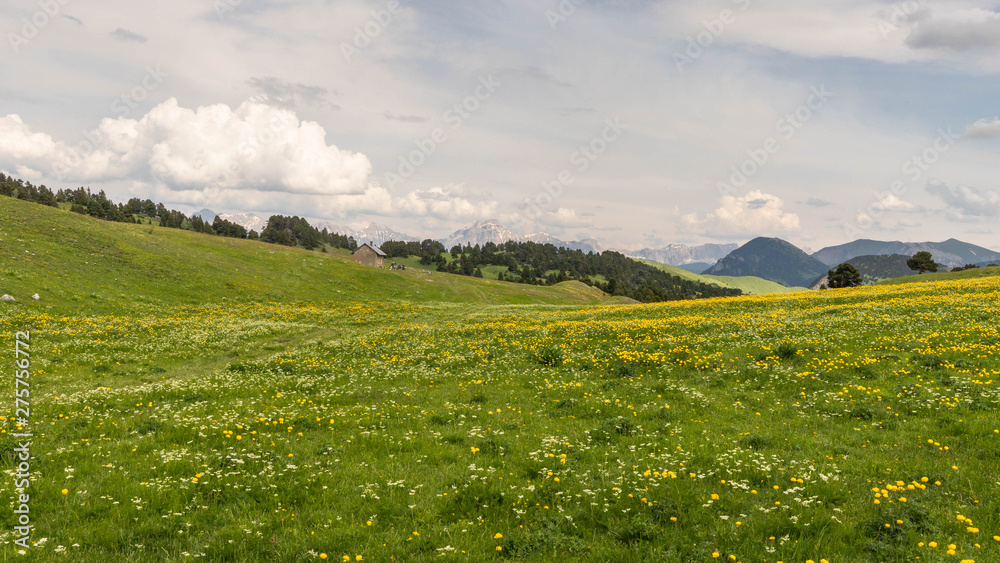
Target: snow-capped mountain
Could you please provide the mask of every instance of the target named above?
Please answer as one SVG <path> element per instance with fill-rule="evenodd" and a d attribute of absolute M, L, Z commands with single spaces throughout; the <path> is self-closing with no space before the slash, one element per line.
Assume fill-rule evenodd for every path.
<path fill-rule="evenodd" d="M 508 229 L 494 219 L 487 221 L 480 221 L 467 228 L 460 229 L 440 241 L 448 248 L 458 245 L 483 245 L 490 241 L 496 244 L 502 244 L 509 241 L 524 242 L 530 241 L 542 244 L 548 243 L 560 247 L 588 252 L 601 252 L 601 246 L 594 238 L 583 241 L 563 241 L 543 232 L 526 235 L 520 235 Z"/>
<path fill-rule="evenodd" d="M 676 266 L 680 266 L 685 264 L 702 262 L 712 264 L 723 258 L 738 248 L 739 244 L 706 244 L 698 246 L 690 246 L 682 244 L 672 244 L 659 249 L 643 249 L 635 251 L 627 251 L 622 253 L 630 256 Z"/>
<path fill-rule="evenodd" d="M 459 229 L 441 241 L 447 249 L 457 245 L 477 245 L 482 246 L 488 242 L 492 242 L 496 244 L 502 244 L 508 241 L 523 242 L 524 237 L 513 232 L 502 225 L 496 220 L 478 221 L 471 226 L 463 229 Z"/>
<path fill-rule="evenodd" d="M 218 215 L 218 214 L 211 210 L 206 208 L 192 214 L 192 217 L 200 217 L 204 221 L 211 224 Z"/>
<path fill-rule="evenodd" d="M 417 237 L 396 231 L 386 226 L 370 223 L 366 227 L 354 228 L 327 222 L 318 222 L 313 225 L 318 229 L 326 229 L 330 232 L 350 236 L 354 238 L 359 245 L 365 243 L 371 242 L 378 246 L 387 241 L 420 241 Z"/>
<path fill-rule="evenodd" d="M 599 253 L 604 250 L 597 239 L 592 238 L 581 241 L 563 241 L 543 232 L 531 234 L 522 237 L 525 241 L 529 240 L 541 244 L 552 244 L 557 247 L 567 248 L 573 250 L 580 250 L 585 253 L 592 252 Z"/>
<path fill-rule="evenodd" d="M 266 226 L 268 221 L 258 216 L 251 213 L 237 213 L 235 214 L 224 214 L 218 215 L 221 219 L 240 225 L 247 229 L 248 231 L 253 230 L 259 234 Z"/>

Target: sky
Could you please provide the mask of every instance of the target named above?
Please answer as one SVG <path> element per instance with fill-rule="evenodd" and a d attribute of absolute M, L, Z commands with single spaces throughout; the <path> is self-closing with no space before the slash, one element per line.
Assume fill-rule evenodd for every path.
<path fill-rule="evenodd" d="M 770 0 L 661 1 L 649 0 L 217 0 L 7 0 L 0 9 L 0 170 L 52 188 L 87 186 L 120 201 L 139 196 L 188 212 L 208 208 L 219 213 L 289 214 L 342 224 L 380 223 L 414 236 L 440 238 L 475 221 L 495 218 L 520 234 L 544 231 L 565 240 L 599 239 L 606 247 L 633 249 L 677 243 L 742 242 L 757 236 L 778 236 L 809 250 L 859 239 L 922 241 L 956 238 L 1000 250 L 1000 3 L 980 1 Z"/>

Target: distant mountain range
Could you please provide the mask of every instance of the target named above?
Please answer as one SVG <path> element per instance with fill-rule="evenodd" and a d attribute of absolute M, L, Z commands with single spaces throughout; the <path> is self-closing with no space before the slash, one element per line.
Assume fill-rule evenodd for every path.
<path fill-rule="evenodd" d="M 930 252 L 938 263 L 947 268 L 969 264 L 986 265 L 1000 262 L 1000 252 L 953 239 L 940 242 L 909 243 L 897 241 L 888 242 L 863 239 L 841 245 L 824 248 L 811 255 L 784 240 L 760 237 L 740 246 L 736 244 L 707 244 L 695 246 L 675 244 L 656 249 L 648 248 L 632 251 L 618 251 L 625 255 L 679 267 L 694 273 L 739 277 L 754 276 L 792 287 L 816 287 L 828 270 L 843 262 L 850 262 L 857 267 L 867 281 L 909 275 L 902 268 L 907 258 L 920 251 Z M 507 228 L 494 218 L 458 230 L 439 240 L 448 249 L 456 245 L 483 245 L 489 242 L 502 244 L 508 241 L 546 243 L 569 249 L 600 253 L 605 248 L 594 238 L 579 241 L 564 241 L 543 232 L 520 235 Z M 417 241 L 421 239 L 375 223 L 359 228 L 318 221 L 314 226 L 336 233 L 351 236 L 359 243 L 371 242 L 379 246 L 387 241 Z M 218 215 L 222 218 L 260 233 L 266 225 L 267 220 L 251 213 Z M 194 214 L 210 223 L 217 214 L 207 208 Z"/>
<path fill-rule="evenodd" d="M 698 246 L 690 246 L 682 244 L 673 244 L 657 249 L 645 248 L 641 250 L 622 252 L 628 256 L 644 259 L 675 266 L 684 266 L 690 264 L 705 264 L 699 272 L 711 266 L 738 248 L 739 244 L 706 244 Z"/>
<path fill-rule="evenodd" d="M 238 213 L 236 214 L 227 214 L 219 215 L 220 218 L 227 221 L 241 225 L 247 229 L 255 231 L 259 234 L 267 225 L 267 220 L 252 214 L 244 213 Z"/>
<path fill-rule="evenodd" d="M 353 237 L 359 245 L 366 243 L 373 243 L 378 246 L 388 241 L 417 241 L 421 240 L 417 237 L 396 231 L 388 227 L 374 223 L 369 223 L 366 227 L 356 228 L 334 224 L 327 222 L 317 222 L 314 226 L 321 230 L 325 228 L 332 233 L 336 233 Z"/>
<path fill-rule="evenodd" d="M 863 239 L 846 244 L 824 248 L 815 253 L 813 257 L 829 266 L 836 266 L 858 256 L 877 255 L 899 255 L 910 256 L 922 251 L 930 252 L 937 263 L 947 267 L 952 267 L 1000 261 L 1000 253 L 989 249 L 954 239 L 938 242 L 909 243 L 897 241 L 887 242 Z"/>
<path fill-rule="evenodd" d="M 203 209 L 197 212 L 192 213 L 192 217 L 199 217 L 204 221 L 211 224 L 218 215 L 211 210 L 207 209 Z"/>
<path fill-rule="evenodd" d="M 815 280 L 828 271 L 827 265 L 812 257 L 792 244 L 780 239 L 760 237 L 752 240 L 723 258 L 703 273 L 709 275 L 734 276 L 754 276 L 777 282 L 789 287 L 808 287 Z"/>
<path fill-rule="evenodd" d="M 496 244 L 502 244 L 508 241 L 523 242 L 529 241 L 544 244 L 548 243 L 558 247 L 587 252 L 600 253 L 602 249 L 598 241 L 594 239 L 589 239 L 582 241 L 563 241 L 543 232 L 526 235 L 519 235 L 509 230 L 494 219 L 486 221 L 480 221 L 467 228 L 457 230 L 449 236 L 440 240 L 447 249 L 457 245 L 483 245 L 490 241 Z"/>

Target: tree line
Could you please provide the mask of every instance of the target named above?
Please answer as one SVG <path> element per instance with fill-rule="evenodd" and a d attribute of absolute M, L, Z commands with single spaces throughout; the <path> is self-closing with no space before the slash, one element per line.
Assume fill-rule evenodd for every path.
<path fill-rule="evenodd" d="M 439 271 L 473 277 L 483 277 L 482 268 L 489 266 L 507 267 L 498 274 L 498 280 L 535 285 L 550 285 L 570 280 L 577 280 L 613 295 L 625 296 L 641 302 L 653 302 L 710 297 L 736 296 L 743 294 L 740 290 L 684 279 L 612 251 L 597 253 L 568 249 L 547 243 L 509 241 L 502 244 L 490 242 L 483 245 L 457 245 L 446 251 L 444 245 L 437 241 L 426 240 L 422 242 L 387 241 L 381 247 L 389 258 L 412 256 L 420 258 L 421 265 L 433 266 Z"/>
<path fill-rule="evenodd" d="M 89 188 L 61 189 L 55 192 L 43 185 L 37 187 L 31 183 L 0 173 L 0 195 L 54 207 L 66 204 L 71 212 L 86 215 L 107 221 L 142 224 L 154 224 L 167 228 L 175 228 L 219 236 L 262 241 L 270 243 L 291 246 L 300 246 L 310 250 L 329 247 L 346 249 L 353 252 L 358 246 L 352 237 L 317 229 L 302 218 L 277 215 L 270 217 L 266 226 L 260 233 L 219 217 L 209 223 L 196 215 L 189 216 L 180 211 L 169 209 L 161 203 L 133 198 L 123 204 L 113 202 L 103 190 L 93 194 Z"/>

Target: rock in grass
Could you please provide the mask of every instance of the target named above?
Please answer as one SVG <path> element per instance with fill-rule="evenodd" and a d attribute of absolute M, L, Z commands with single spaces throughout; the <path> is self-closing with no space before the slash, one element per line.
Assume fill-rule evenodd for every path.
<path fill-rule="evenodd" d="M 32 299 L 37 300 L 41 299 L 40 298 L 39 294 L 35 293 L 37 294 L 32 295 Z"/>
<path fill-rule="evenodd" d="M 0 301 L 5 301 L 12 302 L 16 301 L 15 298 L 9 295 L 6 294 L 1 297 L 0 296 Z"/>

